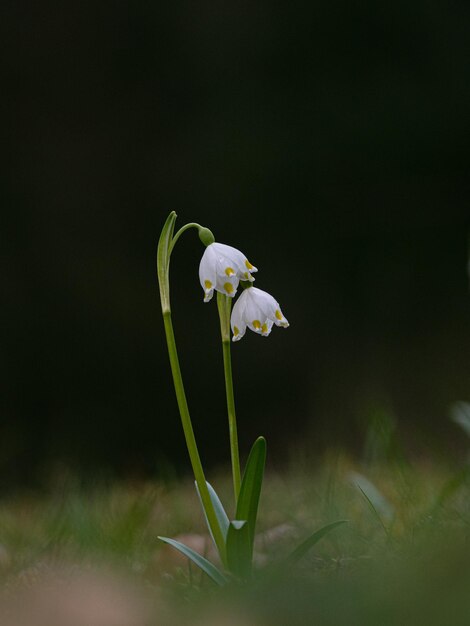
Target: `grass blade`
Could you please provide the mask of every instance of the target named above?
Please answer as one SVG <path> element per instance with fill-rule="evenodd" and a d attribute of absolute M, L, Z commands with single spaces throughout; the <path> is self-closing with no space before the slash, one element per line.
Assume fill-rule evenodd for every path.
<path fill-rule="evenodd" d="M 211 578 L 214 582 L 220 586 L 224 586 L 228 581 L 226 577 L 222 574 L 218 568 L 205 558 L 190 548 L 179 542 L 170 538 L 159 536 L 158 539 L 170 545 L 180 552 L 192 561 Z"/>
<path fill-rule="evenodd" d="M 383 529 L 387 537 L 389 536 L 389 531 L 381 516 L 376 507 L 369 496 L 361 486 L 357 482 L 355 487 L 357 487 L 368 504 L 371 510 L 379 522 Z"/>
<path fill-rule="evenodd" d="M 435 503 L 431 509 L 427 516 L 433 516 L 437 513 L 439 509 L 443 507 L 449 499 L 451 499 L 466 482 L 470 476 L 470 467 L 466 466 L 445 483 L 439 493 Z"/>
<path fill-rule="evenodd" d="M 287 559 L 284 564 L 292 565 L 302 558 L 305 554 L 327 534 L 335 528 L 347 522 L 349 520 L 341 520 L 328 524 L 315 532 L 311 535 L 292 552 Z"/>

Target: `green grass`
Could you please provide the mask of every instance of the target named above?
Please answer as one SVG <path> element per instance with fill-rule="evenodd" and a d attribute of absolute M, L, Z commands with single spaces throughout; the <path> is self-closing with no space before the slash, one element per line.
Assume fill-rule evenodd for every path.
<path fill-rule="evenodd" d="M 81 489 L 73 480 L 45 495 L 24 494 L 2 501 L 0 508 L 0 573 L 5 589 L 15 589 L 15 595 L 25 593 L 54 572 L 81 571 L 114 571 L 147 600 L 154 601 L 155 624 L 187 623 L 245 625 L 317 624 L 321 626 L 368 624 L 376 626 L 430 624 L 470 624 L 470 476 L 465 466 L 454 468 L 429 463 L 415 464 L 391 463 L 363 468 L 338 453 L 327 458 L 317 470 L 299 464 L 282 474 L 267 473 L 261 500 L 259 534 L 255 548 L 260 571 L 250 587 L 219 590 L 157 539 L 157 535 L 191 534 L 211 555 L 209 542 L 204 539 L 205 525 L 192 481 L 179 484 L 113 484 Z M 281 560 L 298 543 L 316 529 L 339 518 L 350 520 L 319 542 L 297 565 L 275 571 L 268 566 Z M 232 501 L 230 476 L 210 476 L 225 503 Z"/>

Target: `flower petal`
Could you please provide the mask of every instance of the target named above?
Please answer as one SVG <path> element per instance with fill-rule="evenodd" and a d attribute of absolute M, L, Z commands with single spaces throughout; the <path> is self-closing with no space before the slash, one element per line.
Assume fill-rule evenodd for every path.
<path fill-rule="evenodd" d="M 245 290 L 243 295 L 246 297 L 246 301 L 244 315 L 244 320 L 250 329 L 257 333 L 261 333 L 261 327 L 265 320 L 265 317 L 257 301 L 257 295 L 254 287 L 250 287 Z"/>
<path fill-rule="evenodd" d="M 233 335 L 232 341 L 237 341 L 241 339 L 244 335 L 246 331 L 246 324 L 244 320 L 244 316 L 246 300 L 245 294 L 246 289 L 240 296 L 233 306 L 231 317 L 231 327 Z"/>
<path fill-rule="evenodd" d="M 263 336 L 267 337 L 270 334 L 274 324 L 273 323 L 271 320 L 265 320 L 267 321 L 263 323 L 261 331 L 262 336 Z"/>
<path fill-rule="evenodd" d="M 278 302 L 267 292 L 253 286 L 253 296 L 255 299 L 259 308 L 263 313 L 264 316 L 275 322 L 275 312 L 279 307 Z"/>
<path fill-rule="evenodd" d="M 277 308 L 275 312 L 275 324 L 278 326 L 286 328 L 289 327 L 289 323 L 287 319 L 284 316 L 280 308 Z"/>
<path fill-rule="evenodd" d="M 204 291 L 204 302 L 208 302 L 212 298 L 214 290 L 216 287 L 216 283 L 217 277 L 215 263 L 215 252 L 210 244 L 205 250 L 200 262 L 199 269 L 199 277 L 201 285 Z"/>
<path fill-rule="evenodd" d="M 235 275 L 230 276 L 224 275 L 223 276 L 217 275 L 215 288 L 218 291 L 232 298 L 236 295 L 239 283 L 239 278 Z"/>
<path fill-rule="evenodd" d="M 246 280 L 255 280 L 251 277 L 251 273 L 258 270 L 249 262 L 244 254 L 234 247 L 216 242 L 214 245 L 219 259 L 220 269 L 224 273 L 228 267 L 237 271 L 239 279 Z"/>

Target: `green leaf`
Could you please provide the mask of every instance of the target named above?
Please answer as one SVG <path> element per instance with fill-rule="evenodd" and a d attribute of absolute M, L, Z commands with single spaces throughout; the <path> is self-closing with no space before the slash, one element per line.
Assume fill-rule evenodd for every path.
<path fill-rule="evenodd" d="M 393 506 L 391 503 L 377 487 L 374 483 L 373 483 L 365 476 L 357 472 L 350 472 L 348 476 L 350 481 L 356 486 L 367 501 L 369 505 L 382 524 L 383 526 L 382 518 L 389 522 L 392 522 L 395 515 L 395 511 Z"/>
<path fill-rule="evenodd" d="M 206 481 L 210 497 L 213 505 L 219 525 L 221 529 L 224 541 L 226 541 L 228 529 L 230 524 L 229 519 L 221 502 L 217 494 L 209 482 Z M 195 486 L 199 497 L 209 531 L 213 539 L 212 533 L 202 501 L 197 482 L 195 482 Z"/>
<path fill-rule="evenodd" d="M 174 229 L 176 218 L 176 214 L 173 210 L 169 215 L 162 229 L 157 248 L 157 273 L 160 291 L 161 305 L 164 312 L 170 310 L 169 273 L 170 247 L 173 236 Z"/>
<path fill-rule="evenodd" d="M 250 562 L 252 557 L 259 501 L 261 492 L 266 456 L 266 441 L 263 437 L 259 437 L 254 443 L 249 456 L 247 462 L 243 477 L 237 504 L 236 516 L 237 520 L 246 520 L 248 528 L 247 537 L 250 556 Z"/>
<path fill-rule="evenodd" d="M 446 502 L 455 495 L 460 488 L 464 485 L 470 476 L 470 466 L 465 466 L 465 467 L 448 480 L 441 489 L 435 502 L 428 514 L 427 517 L 433 517 Z"/>
<path fill-rule="evenodd" d="M 172 546 L 192 561 L 211 578 L 214 582 L 220 586 L 224 586 L 229 580 L 222 574 L 218 568 L 205 558 L 190 548 L 179 542 L 173 539 L 159 536 L 158 539 Z"/>
<path fill-rule="evenodd" d="M 379 522 L 387 536 L 389 535 L 389 531 L 374 503 L 371 498 L 361 486 L 356 482 L 356 486 L 359 490 L 369 506 L 371 510 Z"/>
<path fill-rule="evenodd" d="M 248 578 L 251 572 L 252 552 L 251 548 L 250 531 L 248 523 L 244 520 L 234 520 L 230 522 L 227 535 L 227 561 L 230 572 L 240 579 L 244 579 Z"/>
<path fill-rule="evenodd" d="M 172 241 L 176 218 L 176 214 L 173 210 L 169 215 L 162 229 L 159 240 L 157 250 L 157 262 L 159 267 L 162 271 L 167 269 L 167 267 L 169 260 L 169 256 L 170 246 Z"/>
<path fill-rule="evenodd" d="M 315 532 L 296 548 L 287 558 L 283 565 L 292 565 L 302 558 L 306 553 L 328 533 L 335 528 L 347 522 L 349 520 L 340 520 L 335 522 L 328 524 Z"/>

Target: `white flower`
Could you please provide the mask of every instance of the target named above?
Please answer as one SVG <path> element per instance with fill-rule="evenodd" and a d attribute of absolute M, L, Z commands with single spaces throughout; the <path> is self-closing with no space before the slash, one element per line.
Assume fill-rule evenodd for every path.
<path fill-rule="evenodd" d="M 213 295 L 214 289 L 228 296 L 233 297 L 236 293 L 238 286 L 240 280 L 253 282 L 255 280 L 250 274 L 258 270 L 247 259 L 244 254 L 235 248 L 227 245 L 215 242 L 206 247 L 205 251 L 201 260 L 199 268 L 199 276 L 202 287 L 204 291 L 204 302 L 210 301 Z"/>
<path fill-rule="evenodd" d="M 233 334 L 232 341 L 238 341 L 244 336 L 247 326 L 255 332 L 264 336 L 268 336 L 272 330 L 273 324 L 287 328 L 289 323 L 282 313 L 279 304 L 271 295 L 264 291 L 254 287 L 247 287 L 240 296 L 233 307 L 231 318 L 231 326 Z"/>

